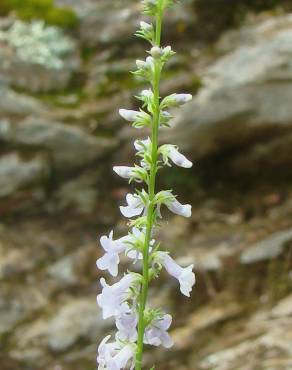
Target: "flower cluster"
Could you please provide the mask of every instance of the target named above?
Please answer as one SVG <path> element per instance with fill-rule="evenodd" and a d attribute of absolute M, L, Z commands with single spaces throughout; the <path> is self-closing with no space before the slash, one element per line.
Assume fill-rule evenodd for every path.
<path fill-rule="evenodd" d="M 175 214 L 185 217 L 191 217 L 191 205 L 180 203 L 171 190 L 156 191 L 156 177 L 160 167 L 175 165 L 185 168 L 192 168 L 192 163 L 178 150 L 177 146 L 170 144 L 158 145 L 159 127 L 168 126 L 172 116 L 169 112 L 169 108 L 181 106 L 191 100 L 191 94 L 172 94 L 162 99 L 159 92 L 161 71 L 168 60 L 175 54 L 170 46 L 160 47 L 162 17 L 164 10 L 173 3 L 169 0 L 143 0 L 145 14 L 155 17 L 155 25 L 142 21 L 136 35 L 150 42 L 151 46 L 145 61 L 136 60 L 137 69 L 133 73 L 143 79 L 150 84 L 150 88 L 141 92 L 136 98 L 143 103 L 139 111 L 120 109 L 120 116 L 130 122 L 136 128 L 147 127 L 151 128 L 151 136 L 134 142 L 138 161 L 133 167 L 125 166 L 116 166 L 112 169 L 120 177 L 139 184 L 145 184 L 145 188 L 126 195 L 126 203 L 120 207 L 121 214 L 130 220 L 130 229 L 128 234 L 118 239 L 114 239 L 112 230 L 109 235 L 100 237 L 100 243 L 104 251 L 103 256 L 96 261 L 97 267 L 101 270 L 107 271 L 114 277 L 118 277 L 120 257 L 122 253 L 135 263 L 142 263 L 142 272 L 138 273 L 129 271 L 117 282 L 109 286 L 103 277 L 101 281 L 102 291 L 97 297 L 97 302 L 102 310 L 103 319 L 114 317 L 117 330 L 114 338 L 110 342 L 110 336 L 105 337 L 99 346 L 97 360 L 99 365 L 98 370 L 119 370 L 128 367 L 140 370 L 142 365 L 142 357 L 144 344 L 169 348 L 173 343 L 168 331 L 173 318 L 159 309 L 149 307 L 147 301 L 149 284 L 164 269 L 177 280 L 182 294 L 188 297 L 196 280 L 193 271 L 193 265 L 182 267 L 175 262 L 167 251 L 163 251 L 160 245 L 154 238 L 154 233 L 162 214 L 163 205 Z"/>

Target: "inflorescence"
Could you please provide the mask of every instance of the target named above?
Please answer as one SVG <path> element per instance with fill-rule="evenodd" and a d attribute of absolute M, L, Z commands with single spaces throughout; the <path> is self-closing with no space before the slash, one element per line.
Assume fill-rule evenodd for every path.
<path fill-rule="evenodd" d="M 139 261 L 142 265 L 141 273 L 132 272 L 128 271 L 118 282 L 112 285 L 108 285 L 103 277 L 101 281 L 102 291 L 97 297 L 97 303 L 101 307 L 104 320 L 113 316 L 115 320 L 117 330 L 114 341 L 110 341 L 110 336 L 105 337 L 99 345 L 97 361 L 99 370 L 119 370 L 124 369 L 128 366 L 132 369 L 141 370 L 144 344 L 155 346 L 161 345 L 167 348 L 171 347 L 173 343 L 168 331 L 173 318 L 159 309 L 149 307 L 147 303 L 149 283 L 158 276 L 163 268 L 173 277 L 178 280 L 181 293 L 188 297 L 195 282 L 195 276 L 192 270 L 194 265 L 183 267 L 179 266 L 154 238 L 154 232 L 162 216 L 161 211 L 162 206 L 166 206 L 173 213 L 186 217 L 191 217 L 191 204 L 181 204 L 171 190 L 163 190 L 156 193 L 156 177 L 160 168 L 174 164 L 181 167 L 188 168 L 192 167 L 192 163 L 182 154 L 178 150 L 177 146 L 170 144 L 158 145 L 158 135 L 160 127 L 168 127 L 172 116 L 168 111 L 171 107 L 179 107 L 192 99 L 190 94 L 172 94 L 163 98 L 160 97 L 160 82 L 162 69 L 171 57 L 175 54 L 170 46 L 161 47 L 161 32 L 163 15 L 165 10 L 172 5 L 173 0 L 143 0 L 144 13 L 154 19 L 153 23 L 140 22 L 140 28 L 135 35 L 146 40 L 152 45 L 145 60 L 136 60 L 137 69 L 133 73 L 149 83 L 150 88 L 141 92 L 136 98 L 142 103 L 142 108 L 138 111 L 120 109 L 119 114 L 136 128 L 149 127 L 151 131 L 151 137 L 134 141 L 134 146 L 137 152 L 138 163 L 132 167 L 124 166 L 117 166 L 113 167 L 114 172 L 124 179 L 141 184 L 145 184 L 145 188 L 126 195 L 126 205 L 120 207 L 121 214 L 130 220 L 130 229 L 129 234 L 118 239 L 113 239 L 113 231 L 107 236 L 102 236 L 100 242 L 105 254 L 95 262 L 100 270 L 106 270 L 115 278 L 118 274 L 118 267 L 122 253 L 135 263 Z"/>

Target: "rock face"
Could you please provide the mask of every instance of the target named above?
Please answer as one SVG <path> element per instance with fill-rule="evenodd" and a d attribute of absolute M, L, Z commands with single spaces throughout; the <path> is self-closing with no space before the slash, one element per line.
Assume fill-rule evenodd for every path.
<path fill-rule="evenodd" d="M 0 140 L 6 142 L 30 147 L 41 148 L 48 151 L 56 168 L 78 167 L 87 163 L 99 157 L 114 146 L 115 140 L 93 138 L 93 136 L 88 134 L 78 127 L 72 127 L 61 123 L 38 118 L 31 117 L 16 124 L 4 122 L 5 128 L 1 130 L 1 122 L 0 125 Z M 72 155 L 73 152 L 77 155 Z"/>
<path fill-rule="evenodd" d="M 13 194 L 18 191 L 24 188 L 37 184 L 45 179 L 48 174 L 48 164 L 44 156 L 36 156 L 30 159 L 24 159 L 17 153 L 11 153 L 0 157 L 0 197 L 6 197 Z"/>
<path fill-rule="evenodd" d="M 256 26 L 245 28 L 239 31 L 234 31 L 219 42 L 217 48 L 219 52 L 225 51 L 225 55 L 218 58 L 216 62 L 206 69 L 203 79 L 203 87 L 193 102 L 187 105 L 174 122 L 175 128 L 171 134 L 180 144 L 191 152 L 196 159 L 231 149 L 247 148 L 244 154 L 250 155 L 251 162 L 246 163 L 242 162 L 242 170 L 247 169 L 252 162 L 253 144 L 262 140 L 269 150 L 264 153 L 263 158 L 271 158 L 273 154 L 272 146 L 276 145 L 275 140 L 283 139 L 278 145 L 285 146 L 287 132 L 291 132 L 292 124 L 292 110 L 291 106 L 292 88 L 291 80 L 292 66 L 290 62 L 292 54 L 292 43 L 291 16 L 287 15 L 271 20 L 267 20 Z"/>
<path fill-rule="evenodd" d="M 139 25 L 139 19 L 138 17 L 141 13 L 141 4 L 131 0 L 123 1 L 119 0 L 112 4 L 105 0 L 101 0 L 92 6 L 88 5 L 88 13 L 81 25 L 80 35 L 83 42 L 91 46 L 99 44 L 116 44 L 124 45 L 132 42 L 131 37 L 132 33 Z M 192 24 L 194 17 L 193 8 L 187 4 L 175 6 L 175 11 L 166 18 L 168 32 L 168 37 L 175 37 Z"/>
<path fill-rule="evenodd" d="M 6 84 L 0 83 L 0 108 L 1 116 L 22 116 L 35 113 L 41 113 L 46 111 L 46 107 L 40 102 L 32 97 L 26 96 L 28 95 L 18 93 L 10 89 Z"/>
<path fill-rule="evenodd" d="M 63 34 L 60 30 L 55 27 L 48 27 L 41 21 L 35 21 L 30 24 L 19 21 L 11 20 L 11 24 L 0 29 L 0 40 L 1 44 L 0 59 L 0 76 L 5 78 L 11 85 L 23 88 L 32 92 L 47 91 L 65 88 L 73 72 L 77 70 L 80 64 L 74 41 Z"/>
<path fill-rule="evenodd" d="M 243 264 L 249 264 L 253 263 L 267 260 L 271 260 L 281 255 L 282 254 L 286 244 L 290 243 L 291 245 L 292 239 L 292 230 L 285 230 L 277 233 L 268 238 L 261 241 L 255 245 L 251 246 L 242 253 L 240 260 Z"/>

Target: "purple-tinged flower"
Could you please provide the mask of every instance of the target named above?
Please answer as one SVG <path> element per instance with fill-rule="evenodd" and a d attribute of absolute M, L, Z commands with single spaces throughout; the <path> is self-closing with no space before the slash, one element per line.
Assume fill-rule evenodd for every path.
<path fill-rule="evenodd" d="M 144 205 L 141 199 L 138 195 L 128 193 L 126 196 L 127 206 L 120 206 L 120 210 L 123 215 L 124 216 L 128 218 L 134 217 L 142 214 L 142 213 L 144 209 Z"/>
<path fill-rule="evenodd" d="M 164 145 L 160 147 L 160 151 L 163 157 L 164 162 L 167 164 L 168 162 L 168 158 L 175 164 L 178 166 L 185 168 L 191 168 L 193 164 L 184 155 L 179 152 L 175 145 L 167 144 Z"/>
<path fill-rule="evenodd" d="M 154 67 L 154 59 L 150 56 L 148 57 L 147 57 L 145 61 L 140 60 L 136 60 L 136 64 L 138 69 L 146 71 L 153 71 Z"/>
<path fill-rule="evenodd" d="M 190 94 L 174 94 L 173 97 L 175 101 L 178 105 L 182 105 L 192 100 L 192 95 Z"/>
<path fill-rule="evenodd" d="M 102 370 L 106 369 L 107 365 L 111 359 L 113 354 L 116 351 L 117 345 L 116 343 L 107 343 L 111 336 L 107 335 L 101 342 L 98 348 L 97 364 L 98 363 L 99 364 L 98 369 L 98 370 Z"/>
<path fill-rule="evenodd" d="M 97 297 L 97 303 L 102 309 L 103 318 L 106 319 L 112 316 L 118 316 L 125 313 L 130 311 L 129 304 L 125 301 L 130 297 L 129 289 L 135 278 L 133 274 L 127 274 L 118 282 L 110 286 L 106 282 L 103 277 L 100 281 L 103 289 L 101 293 Z"/>
<path fill-rule="evenodd" d="M 168 253 L 164 252 L 157 252 L 158 260 L 165 268 L 168 273 L 179 281 L 181 293 L 188 297 L 190 297 L 190 293 L 194 284 L 195 284 L 195 275 L 192 270 L 193 268 L 193 263 L 189 266 L 184 268 L 179 265 L 170 257 Z"/>
<path fill-rule="evenodd" d="M 162 102 L 161 103 L 161 108 L 173 107 L 177 107 L 183 105 L 188 102 L 191 101 L 192 97 L 192 95 L 190 94 L 178 94 L 174 93 L 176 94 L 172 94 L 164 98 Z"/>
<path fill-rule="evenodd" d="M 119 112 L 119 113 L 121 116 L 123 118 L 128 121 L 133 122 L 136 120 L 140 112 L 138 111 L 124 109 L 120 109 Z"/>
<path fill-rule="evenodd" d="M 123 166 L 114 166 L 113 169 L 114 172 L 121 177 L 125 179 L 129 179 L 134 176 L 134 173 L 135 167 Z"/>
<path fill-rule="evenodd" d="M 152 31 L 153 29 L 153 25 L 143 21 L 141 21 L 140 24 L 141 29 L 144 31 Z"/>
<path fill-rule="evenodd" d="M 120 370 L 125 368 L 130 360 L 134 358 L 134 353 L 135 353 L 133 344 L 129 344 L 123 345 L 117 342 L 107 343 L 110 337 L 111 336 L 106 336 L 102 341 L 99 346 L 98 351 L 97 361 L 99 365 L 97 370 Z M 133 369 L 133 360 L 130 368 Z"/>
<path fill-rule="evenodd" d="M 127 236 L 121 238 L 113 241 L 113 230 L 108 236 L 102 236 L 100 239 L 100 243 L 102 247 L 106 253 L 100 258 L 96 262 L 97 267 L 101 270 L 108 270 L 112 276 L 117 276 L 118 272 L 118 265 L 120 261 L 119 256 L 120 253 L 126 250 L 127 246 L 126 242 L 127 240 Z"/>
<path fill-rule="evenodd" d="M 146 139 L 140 140 L 135 140 L 134 145 L 135 148 L 138 152 L 143 151 L 151 145 L 151 140 L 148 136 Z"/>
<path fill-rule="evenodd" d="M 153 46 L 150 51 L 151 56 L 155 59 L 157 59 L 161 57 L 163 52 L 162 50 L 163 49 L 157 46 Z"/>
<path fill-rule="evenodd" d="M 131 365 L 130 366 L 130 370 L 134 369 L 134 360 L 135 352 L 133 344 L 127 344 L 118 351 L 115 356 L 111 358 L 108 364 L 106 369 L 109 370 L 118 370 L 125 369 L 130 360 L 132 359 Z"/>
<path fill-rule="evenodd" d="M 167 331 L 171 325 L 172 319 L 171 315 L 167 314 L 162 317 L 153 320 L 150 325 L 146 328 L 144 338 L 144 343 L 156 346 L 162 345 L 166 348 L 170 348 L 173 344 L 173 341 Z"/>
<path fill-rule="evenodd" d="M 152 98 L 153 98 L 153 94 L 154 95 L 152 90 L 150 89 L 144 89 L 146 90 L 142 90 L 140 96 L 147 99 Z"/>
<path fill-rule="evenodd" d="M 182 204 L 174 198 L 173 200 L 169 201 L 168 200 L 165 204 L 170 211 L 178 215 L 180 215 L 187 218 L 191 217 L 191 209 L 192 209 L 191 205 L 187 204 L 184 205 Z"/>
<path fill-rule="evenodd" d="M 116 339 L 123 341 L 135 342 L 137 339 L 137 325 L 138 319 L 136 314 L 134 313 L 127 313 L 120 316 L 116 318 L 116 324 L 118 331 L 116 335 Z"/>

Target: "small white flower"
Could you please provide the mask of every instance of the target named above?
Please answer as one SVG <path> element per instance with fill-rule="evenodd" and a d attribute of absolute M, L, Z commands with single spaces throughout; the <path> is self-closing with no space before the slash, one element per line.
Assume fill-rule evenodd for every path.
<path fill-rule="evenodd" d="M 153 57 L 149 56 L 150 57 L 147 57 L 145 61 L 141 60 L 136 60 L 136 65 L 138 69 L 143 70 L 153 70 L 154 68 L 154 61 Z"/>
<path fill-rule="evenodd" d="M 154 68 L 154 61 L 153 57 L 149 56 L 146 58 L 146 68 L 149 69 L 153 70 Z"/>
<path fill-rule="evenodd" d="M 100 258 L 96 262 L 97 267 L 101 270 L 108 270 L 112 276 L 117 276 L 118 272 L 118 265 L 120 261 L 119 256 L 120 253 L 126 250 L 127 246 L 126 242 L 127 240 L 127 236 L 113 241 L 113 232 L 112 230 L 108 237 L 103 235 L 100 239 L 100 243 L 102 247 L 106 253 Z"/>
<path fill-rule="evenodd" d="M 177 107 L 182 105 L 188 102 L 192 99 L 192 95 L 190 94 L 178 94 L 174 93 L 176 94 L 172 94 L 164 98 L 161 104 L 161 105 L 163 108 L 168 107 Z"/>
<path fill-rule="evenodd" d="M 123 109 L 119 109 L 119 113 L 121 117 L 130 122 L 134 122 L 137 118 L 140 112 L 138 111 Z"/>
<path fill-rule="evenodd" d="M 130 360 L 134 358 L 134 353 L 135 353 L 133 344 L 129 344 L 123 345 L 117 342 L 107 343 L 110 337 L 111 336 L 106 336 L 102 341 L 99 346 L 98 351 L 97 361 L 99 365 L 97 370 L 120 370 L 125 368 Z M 132 361 L 131 365 L 131 369 L 133 369 L 134 361 Z"/>
<path fill-rule="evenodd" d="M 182 105 L 192 100 L 192 95 L 190 94 L 174 94 L 174 99 L 178 105 Z"/>
<path fill-rule="evenodd" d="M 146 90 L 142 90 L 141 95 L 143 97 L 148 98 L 148 99 L 153 97 L 153 91 L 150 89 L 144 89 Z"/>
<path fill-rule="evenodd" d="M 113 169 L 114 172 L 121 177 L 125 179 L 129 179 L 134 176 L 134 173 L 135 167 L 123 166 L 114 166 Z"/>
<path fill-rule="evenodd" d="M 192 162 L 190 161 L 173 146 L 170 146 L 168 155 L 171 160 L 177 165 L 181 167 L 187 168 L 191 168 L 192 166 Z"/>
<path fill-rule="evenodd" d="M 161 48 L 157 46 L 153 46 L 150 51 L 151 56 L 155 59 L 156 59 L 160 58 L 162 54 L 162 50 Z"/>
<path fill-rule="evenodd" d="M 161 146 L 160 151 L 162 153 L 163 157 L 165 163 L 167 163 L 168 157 L 172 162 L 178 166 L 185 168 L 191 168 L 193 164 L 184 155 L 180 153 L 176 147 L 176 146 L 170 144 L 166 144 L 166 145 Z"/>
<path fill-rule="evenodd" d="M 117 352 L 117 353 L 109 362 L 107 368 L 107 370 L 120 370 L 125 369 L 130 360 L 132 359 L 132 362 L 130 366 L 130 370 L 134 369 L 134 359 L 135 353 L 133 345 L 129 344 L 127 344 Z"/>
<path fill-rule="evenodd" d="M 98 349 L 97 363 L 99 364 L 98 369 L 98 370 L 102 370 L 106 369 L 108 364 L 111 359 L 113 354 L 116 352 L 117 344 L 115 343 L 107 343 L 111 336 L 107 335 L 101 342 L 98 348 Z"/>
<path fill-rule="evenodd" d="M 182 205 L 175 197 L 173 200 L 170 200 L 165 203 L 165 204 L 170 211 L 176 214 L 187 218 L 191 217 L 192 210 L 192 206 L 189 204 Z"/>
<path fill-rule="evenodd" d="M 169 60 L 171 56 L 172 57 L 175 53 L 174 50 L 173 52 L 171 46 L 167 46 L 167 47 L 162 48 L 162 60 L 165 62 Z"/>
<path fill-rule="evenodd" d="M 116 319 L 116 324 L 118 331 L 116 335 L 116 339 L 123 341 L 135 342 L 137 339 L 137 327 L 138 319 L 136 314 L 134 313 L 127 313 L 129 314 L 124 314 L 120 316 Z"/>
<path fill-rule="evenodd" d="M 142 214 L 144 207 L 143 203 L 139 196 L 135 194 L 134 195 L 129 193 L 126 196 L 127 206 L 120 206 L 120 210 L 123 215 L 124 216 L 128 218 L 134 217 Z"/>
<path fill-rule="evenodd" d="M 135 279 L 133 274 L 127 274 L 118 282 L 110 286 L 106 282 L 103 277 L 100 281 L 103 288 L 101 293 L 97 297 L 97 301 L 98 305 L 102 308 L 103 318 L 106 319 L 112 316 L 118 316 L 122 314 L 130 311 L 129 305 L 125 302 L 129 297 L 129 288 Z"/>
<path fill-rule="evenodd" d="M 138 69 L 144 69 L 145 67 L 145 63 L 146 65 L 145 61 L 140 60 L 136 60 L 136 65 Z"/>
<path fill-rule="evenodd" d="M 189 266 L 184 268 L 179 265 L 165 252 L 157 252 L 158 262 L 160 262 L 165 268 L 168 273 L 179 281 L 181 293 L 190 298 L 190 293 L 194 284 L 195 284 L 195 275 L 192 270 L 193 268 L 193 264 Z"/>
<path fill-rule="evenodd" d="M 172 319 L 171 315 L 167 314 L 162 317 L 156 319 L 145 329 L 144 343 L 156 346 L 162 345 L 166 348 L 170 348 L 173 344 L 173 341 L 167 331 L 171 325 Z"/>
<path fill-rule="evenodd" d="M 142 21 L 141 20 L 140 25 L 141 29 L 144 31 L 151 31 L 153 30 L 153 26 L 150 24 L 146 22 Z"/>
<path fill-rule="evenodd" d="M 146 149 L 151 145 L 151 141 L 149 137 L 145 138 L 147 139 L 141 140 L 135 140 L 134 145 L 135 149 L 139 152 L 140 151 L 144 151 L 145 149 L 146 147 Z"/>
<path fill-rule="evenodd" d="M 191 215 L 191 205 L 188 204 L 184 205 L 179 202 L 172 193 L 171 191 L 161 191 L 155 195 L 155 201 L 157 205 L 157 210 L 159 217 L 161 217 L 161 213 L 160 209 L 162 204 L 166 205 L 167 208 L 174 213 L 185 217 L 190 217 Z"/>

